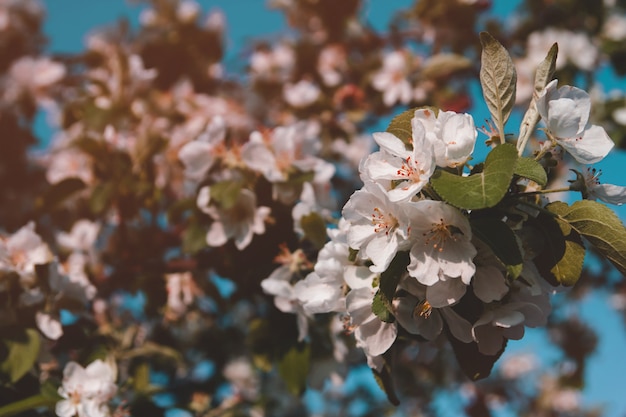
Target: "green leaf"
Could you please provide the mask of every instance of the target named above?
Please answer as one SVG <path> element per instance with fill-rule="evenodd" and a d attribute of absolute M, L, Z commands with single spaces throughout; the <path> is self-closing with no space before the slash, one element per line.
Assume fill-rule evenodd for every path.
<path fill-rule="evenodd" d="M 538 255 L 534 258 L 534 262 L 543 278 L 553 285 L 562 285 L 571 286 L 575 284 L 582 273 L 585 251 L 580 235 L 565 223 L 557 221 L 554 217 L 541 212 L 535 220 L 528 220 L 535 226 L 540 238 L 541 245 Z"/>
<path fill-rule="evenodd" d="M 504 265 L 511 267 L 510 272 L 515 279 L 522 270 L 523 259 L 515 234 L 504 222 L 492 217 L 486 217 L 484 218 L 476 218 L 470 219 L 473 234 L 490 247 L 494 253 Z"/>
<path fill-rule="evenodd" d="M 112 182 L 105 182 L 97 185 L 93 190 L 89 201 L 89 205 L 92 212 L 97 215 L 104 213 L 109 206 L 112 202 L 115 194 L 116 189 L 116 185 Z"/>
<path fill-rule="evenodd" d="M 472 68 L 473 65 L 471 60 L 462 55 L 451 53 L 439 53 L 427 59 L 422 66 L 420 74 L 422 77 L 432 79 L 443 79 L 449 77 L 456 72 L 467 70 Z"/>
<path fill-rule="evenodd" d="M 626 229 L 616 214 L 603 204 L 590 200 L 576 201 L 571 207 L 561 202 L 549 204 L 546 208 L 558 216 L 559 220 L 565 223 L 585 238 L 626 277 Z"/>
<path fill-rule="evenodd" d="M 508 190 L 516 166 L 517 154 L 515 147 L 509 144 L 503 144 L 493 148 L 486 158 L 483 171 L 466 177 L 459 176 L 440 169 L 436 170 L 430 181 L 436 192 L 448 203 L 461 209 L 478 209 L 492 207 L 499 203 Z"/>
<path fill-rule="evenodd" d="M 447 330 L 449 340 L 452 346 L 454 353 L 463 373 L 469 378 L 474 381 L 488 377 L 495 363 L 503 353 L 506 347 L 506 342 L 501 351 L 494 355 L 485 355 L 479 351 L 477 342 L 463 343 L 450 334 L 449 330 Z"/>
<path fill-rule="evenodd" d="M 481 58 L 480 80 L 485 100 L 493 120 L 498 130 L 502 142 L 505 137 L 504 126 L 510 115 L 515 101 L 516 85 L 517 78 L 514 64 L 506 49 L 494 38 L 488 32 L 480 32 L 480 40 L 483 48 Z"/>
<path fill-rule="evenodd" d="M 536 107 L 536 101 L 535 97 L 542 92 L 545 87 L 552 79 L 556 68 L 556 63 L 558 52 L 558 44 L 554 42 L 546 57 L 539 65 L 535 74 L 534 93 L 528 108 L 522 120 L 517 145 L 520 154 L 522 153 L 525 146 L 540 118 L 539 114 Z"/>
<path fill-rule="evenodd" d="M 524 157 L 520 157 L 517 161 L 514 172 L 514 174 L 531 180 L 544 187 L 547 183 L 547 175 L 545 170 L 541 164 L 532 158 Z"/>
<path fill-rule="evenodd" d="M 44 407 L 52 408 L 60 399 L 51 398 L 43 394 L 38 394 L 15 402 L 4 406 L 0 407 L 0 417 L 8 417 L 16 415 L 35 408 Z"/>
<path fill-rule="evenodd" d="M 374 369 L 372 369 L 373 374 L 376 381 L 380 388 L 385 392 L 390 403 L 397 407 L 400 403 L 400 402 L 396 394 L 392 375 L 391 368 L 386 360 L 380 372 Z"/>
<path fill-rule="evenodd" d="M 0 341 L 5 347 L 7 354 L 0 365 L 0 382 L 7 382 L 13 384 L 23 377 L 34 365 L 38 356 L 40 347 L 40 342 L 39 333 L 34 329 L 29 328 L 28 329 L 11 327 L 2 329 L 2 339 Z"/>
<path fill-rule="evenodd" d="M 295 396 L 301 395 L 304 391 L 306 386 L 306 380 L 310 367 L 310 345 L 306 344 L 300 344 L 300 346 L 294 346 L 286 353 L 280 361 L 278 368 L 279 373 L 283 379 L 289 391 Z"/>
<path fill-rule="evenodd" d="M 393 118 L 386 130 L 386 132 L 391 133 L 400 139 L 407 144 L 411 143 L 412 133 L 411 121 L 414 116 L 416 110 L 423 109 L 427 109 L 433 111 L 437 115 L 439 110 L 437 108 L 428 106 L 413 108 L 409 110 L 403 112 Z"/>
<path fill-rule="evenodd" d="M 398 252 L 388 267 L 380 276 L 379 288 L 373 299 L 372 308 L 372 312 L 383 321 L 392 323 L 395 319 L 391 311 L 391 301 L 395 294 L 398 284 L 410 261 L 409 252 Z"/>
<path fill-rule="evenodd" d="M 222 181 L 217 183 L 210 186 L 210 193 L 211 199 L 217 201 L 223 209 L 227 210 L 233 207 L 237 201 L 243 185 L 240 181 Z"/>
<path fill-rule="evenodd" d="M 320 215 L 313 212 L 309 214 L 302 217 L 300 221 L 303 230 L 306 238 L 314 244 L 317 249 L 321 249 L 325 244 L 327 240 L 326 225 L 324 221 Z"/>

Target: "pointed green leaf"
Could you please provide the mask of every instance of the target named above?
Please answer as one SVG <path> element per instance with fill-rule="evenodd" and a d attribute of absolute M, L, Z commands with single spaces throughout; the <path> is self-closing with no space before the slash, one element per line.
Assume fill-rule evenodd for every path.
<path fill-rule="evenodd" d="M 380 388 L 385 392 L 390 403 L 396 406 L 400 405 L 400 402 L 396 394 L 392 375 L 390 366 L 385 360 L 382 370 L 379 372 L 373 368 L 372 371 L 375 379 Z"/>
<path fill-rule="evenodd" d="M 326 224 L 320 215 L 313 212 L 309 214 L 302 217 L 300 221 L 302 229 L 304 232 L 306 238 L 314 244 L 317 249 L 321 249 L 325 244 L 327 240 Z"/>
<path fill-rule="evenodd" d="M 54 406 L 61 398 L 51 398 L 42 394 L 38 394 L 0 407 L 0 417 L 8 417 L 17 415 L 26 411 L 36 409 L 34 408 L 46 407 L 53 408 Z"/>
<path fill-rule="evenodd" d="M 412 132 L 411 121 L 414 116 L 416 110 L 423 109 L 427 109 L 433 111 L 437 115 L 439 110 L 437 108 L 429 106 L 424 106 L 410 109 L 401 113 L 393 118 L 386 130 L 389 133 L 391 133 L 402 140 L 404 142 L 408 144 L 412 137 Z"/>
<path fill-rule="evenodd" d="M 467 70 L 472 68 L 472 61 L 466 57 L 462 55 L 451 53 L 439 53 L 427 59 L 422 66 L 420 75 L 425 78 L 434 79 L 441 79 L 449 77 L 456 72 Z"/>
<path fill-rule="evenodd" d="M 572 286 L 578 281 L 582 272 L 585 253 L 585 249 L 579 234 L 564 222 L 560 222 L 554 218 L 544 213 L 540 213 L 535 220 L 529 220 L 534 226 L 541 239 L 541 246 L 538 255 L 534 258 L 534 262 L 543 278 L 555 286 L 559 285 Z"/>
<path fill-rule="evenodd" d="M 535 73 L 534 92 L 533 96 L 520 126 L 520 132 L 517 144 L 518 149 L 521 155 L 526 144 L 540 118 L 536 106 L 536 96 L 541 93 L 547 84 L 552 80 L 556 67 L 556 63 L 558 52 L 558 45 L 554 42 L 546 57 L 539 65 Z"/>
<path fill-rule="evenodd" d="M 561 202 L 550 204 L 545 208 L 558 215 L 558 219 L 564 222 L 585 238 L 626 277 L 626 229 L 616 214 L 603 204 L 590 200 L 576 201 L 571 207 Z"/>
<path fill-rule="evenodd" d="M 2 331 L 2 338 L 0 342 L 4 345 L 4 349 L 0 349 L 7 353 L 0 364 L 0 382 L 15 383 L 25 375 L 34 365 L 39 353 L 40 345 L 39 333 L 34 329 L 26 328 L 4 328 Z"/>
<path fill-rule="evenodd" d="M 512 267 L 510 271 L 513 275 L 513 278 L 517 278 L 521 269 L 523 258 L 514 233 L 504 222 L 492 217 L 487 217 L 483 218 L 475 218 L 470 220 L 473 234 L 490 247 L 493 252 L 504 265 Z"/>
<path fill-rule="evenodd" d="M 516 166 L 517 154 L 515 147 L 509 144 L 502 144 L 493 149 L 486 158 L 483 171 L 466 177 L 460 176 L 438 169 L 431 178 L 431 184 L 439 195 L 448 203 L 461 209 L 478 209 L 492 207 L 499 203 L 507 192 Z"/>
<path fill-rule="evenodd" d="M 391 311 L 391 301 L 395 294 L 398 284 L 410 261 L 408 252 L 398 252 L 387 269 L 380 276 L 380 281 L 379 288 L 373 300 L 372 307 L 372 312 L 384 322 L 393 322 L 395 319 Z"/>
<path fill-rule="evenodd" d="M 447 331 L 449 340 L 452 346 L 456 358 L 464 374 L 473 381 L 479 380 L 488 377 L 496 361 L 500 358 L 506 347 L 506 342 L 501 351 L 494 355 L 485 355 L 479 351 L 477 342 L 464 343 L 458 340 Z"/>
<path fill-rule="evenodd" d="M 545 170 L 541 164 L 532 158 L 522 157 L 517 160 L 517 163 L 515 167 L 514 174 L 531 180 L 544 187 L 547 183 L 547 175 Z"/>
<path fill-rule="evenodd" d="M 302 344 L 302 346 L 295 346 L 290 349 L 281 360 L 278 366 L 278 370 L 288 389 L 294 396 L 298 396 L 302 394 L 306 386 L 306 380 L 310 367 L 310 345 L 306 344 Z"/>
<path fill-rule="evenodd" d="M 210 186 L 210 193 L 211 199 L 217 201 L 222 208 L 226 210 L 233 207 L 237 201 L 242 188 L 242 183 L 239 181 L 222 181 L 217 183 Z"/>
<path fill-rule="evenodd" d="M 506 49 L 494 38 L 488 32 L 481 32 L 480 37 L 482 48 L 480 78 L 483 94 L 493 120 L 496 125 L 502 142 L 505 137 L 504 126 L 510 115 L 515 101 L 516 85 L 517 76 L 513 62 Z"/>

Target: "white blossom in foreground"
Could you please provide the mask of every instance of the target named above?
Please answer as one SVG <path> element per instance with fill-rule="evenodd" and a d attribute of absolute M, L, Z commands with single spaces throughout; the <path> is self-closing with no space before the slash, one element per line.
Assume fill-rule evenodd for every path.
<path fill-rule="evenodd" d="M 246 248 L 252 240 L 254 234 L 260 235 L 265 233 L 265 221 L 268 217 L 270 213 L 270 208 L 264 206 L 256 207 L 256 195 L 252 191 L 245 189 L 241 190 L 233 206 L 227 209 L 220 208 L 210 204 L 210 187 L 202 187 L 197 198 L 197 206 L 204 212 L 212 217 L 214 221 L 211 225 L 206 239 L 209 246 L 215 247 L 224 245 L 229 239 L 233 239 L 237 249 L 242 250 Z"/>
<path fill-rule="evenodd" d="M 111 415 L 107 403 L 117 393 L 117 387 L 115 383 L 116 373 L 115 365 L 98 359 L 84 368 L 76 362 L 69 362 L 64 369 L 62 386 L 58 390 L 59 395 L 65 399 L 56 403 L 55 412 L 60 417 L 105 417 Z"/>
<path fill-rule="evenodd" d="M 447 281 L 457 278 L 465 285 L 469 285 L 476 268 L 472 260 L 478 251 L 471 242 L 472 232 L 468 221 L 459 210 L 443 202 L 428 200 L 424 200 L 414 203 L 418 213 L 411 220 L 411 232 L 414 237 L 414 242 L 409 253 L 411 261 L 408 267 L 409 274 L 424 285 L 431 286 L 441 281 Z"/>
<path fill-rule="evenodd" d="M 453 336 L 464 343 L 472 342 L 471 324 L 444 303 L 438 305 L 435 299 L 430 297 L 429 290 L 433 288 L 420 284 L 412 278 L 404 278 L 399 285 L 407 291 L 408 295 L 394 299 L 395 316 L 401 326 L 410 333 L 419 335 L 429 340 L 434 340 L 442 333 L 445 323 Z"/>
<path fill-rule="evenodd" d="M 380 371 L 380 361 L 376 359 L 390 348 L 395 341 L 398 334 L 397 323 L 388 323 L 381 320 L 372 312 L 372 303 L 378 288 L 374 286 L 373 281 L 376 275 L 372 273 L 363 267 L 354 267 L 351 274 L 347 275 L 348 285 L 352 288 L 346 297 L 346 307 L 350 320 L 350 328 L 354 333 L 357 347 L 361 347 L 366 355 L 370 367 Z"/>
<path fill-rule="evenodd" d="M 614 143 L 602 127 L 588 124 L 591 106 L 591 100 L 587 92 L 572 86 L 563 86 L 557 89 L 557 80 L 553 80 L 546 87 L 539 96 L 537 100 L 537 109 L 546 125 L 548 131 L 564 149 L 568 152 L 579 162 L 585 164 L 593 164 L 603 159 L 613 147 Z"/>
<path fill-rule="evenodd" d="M 585 197 L 596 201 L 598 199 L 606 203 L 620 205 L 626 203 L 626 187 L 610 184 L 601 184 L 599 179 L 602 173 L 602 170 L 590 169 L 589 168 L 581 172 L 585 183 L 582 190 Z M 572 187 L 574 190 L 574 185 Z"/>
<path fill-rule="evenodd" d="M 411 202 L 395 203 L 390 201 L 385 189 L 377 183 L 368 181 L 361 190 L 355 191 L 342 210 L 343 217 L 351 224 L 348 233 L 348 242 L 350 247 L 359 251 L 359 257 L 364 260 L 368 259 L 372 261 L 371 271 L 376 272 L 382 272 L 386 270 L 398 250 L 407 249 L 409 242 L 409 210 L 414 210 Z"/>
<path fill-rule="evenodd" d="M 433 153 L 433 147 L 426 139 L 426 133 L 424 127 L 420 121 L 415 118 L 411 120 L 412 130 L 412 150 L 407 150 L 403 142 L 393 134 L 386 132 L 373 133 L 373 137 L 380 147 L 381 151 L 373 153 L 364 161 L 363 168 L 365 174 L 374 181 L 383 180 L 396 181 L 398 185 L 387 191 L 390 201 L 394 202 L 410 200 L 414 196 L 427 184 L 435 168 Z"/>

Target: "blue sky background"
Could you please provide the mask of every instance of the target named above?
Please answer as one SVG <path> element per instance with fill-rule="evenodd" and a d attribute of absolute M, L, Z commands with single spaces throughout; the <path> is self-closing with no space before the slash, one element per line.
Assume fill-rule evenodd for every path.
<path fill-rule="evenodd" d="M 587 369 L 587 386 L 584 392 L 584 401 L 589 404 L 604 404 L 607 417 L 622 417 L 626 415 L 626 398 L 623 391 L 626 361 L 621 360 L 626 346 L 626 334 L 620 318 L 608 305 L 605 294 L 591 296 L 581 307 L 580 314 L 598 330 L 601 342 Z M 44 30 L 49 39 L 48 51 L 52 53 L 77 52 L 84 49 L 84 36 L 98 26 L 110 24 L 123 17 L 128 19 L 133 27 L 137 27 L 137 19 L 142 6 L 128 3 L 124 0 L 42 0 L 48 11 Z M 264 0 L 199 0 L 204 11 L 219 7 L 225 14 L 227 21 L 227 55 L 225 61 L 227 68 L 241 65 L 238 53 L 247 46 L 249 40 L 259 36 L 271 39 L 286 29 L 285 21 L 281 13 L 267 10 Z M 370 0 L 366 5 L 366 11 L 372 25 L 381 31 L 395 11 L 412 4 L 414 0 Z M 546 359 L 554 357 L 554 351 L 545 343 L 544 330 L 530 330 L 522 341 L 510 343 L 507 355 L 516 352 L 532 352 Z M 626 177 L 622 167 L 626 166 L 626 152 L 613 152 L 595 167 L 603 169 L 603 182 L 626 186 Z M 494 5 L 490 14 L 502 18 L 509 18 L 520 0 L 493 0 Z M 600 82 L 607 91 L 617 88 L 624 90 L 626 80 L 616 78 L 609 68 L 602 68 Z M 476 98 L 476 106 L 472 113 L 477 123 L 490 117 L 485 105 L 481 99 L 480 85 L 476 82 L 471 88 Z M 37 123 L 37 132 L 43 141 L 48 142 L 51 131 L 40 117 Z M 510 130 L 515 130 L 522 118 L 518 115 L 511 118 L 508 124 Z M 626 206 L 618 207 L 612 206 L 622 220 L 626 219 Z M 369 378 L 371 374 L 364 372 L 362 378 Z M 381 121 L 381 129 L 385 127 L 387 121 Z M 449 415 L 456 415 L 451 411 Z"/>

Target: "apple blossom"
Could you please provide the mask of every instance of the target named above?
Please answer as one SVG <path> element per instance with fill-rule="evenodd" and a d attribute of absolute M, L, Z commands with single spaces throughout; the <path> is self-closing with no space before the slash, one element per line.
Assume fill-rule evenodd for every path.
<path fill-rule="evenodd" d="M 180 149 L 179 153 L 179 157 L 185 168 L 185 176 L 194 181 L 201 181 L 216 161 L 219 155 L 219 148 L 223 146 L 226 133 L 226 126 L 224 120 L 221 116 L 216 116 L 207 127 L 205 131 L 195 140 L 189 142 Z"/>
<path fill-rule="evenodd" d="M 245 189 L 241 190 L 237 198 L 232 207 L 226 209 L 212 205 L 209 205 L 210 201 L 210 187 L 206 186 L 200 190 L 197 199 L 197 205 L 202 211 L 211 216 L 213 220 L 206 238 L 209 246 L 215 247 L 224 245 L 230 238 L 234 239 L 236 247 L 240 250 L 245 249 L 251 242 L 254 234 L 261 234 L 265 233 L 265 221 L 268 217 L 270 213 L 270 208 L 264 206 L 256 207 L 256 196 L 252 191 Z"/>
<path fill-rule="evenodd" d="M 410 250 L 410 257 L 411 261 L 408 267 L 409 274 L 424 285 L 431 286 L 440 281 L 447 281 L 459 277 L 463 284 L 468 285 L 476 269 L 473 259 L 477 252 L 475 246 L 471 243 L 472 233 L 468 220 L 455 208 L 441 201 L 423 200 L 413 204 L 419 214 L 411 217 L 411 232 L 414 237 L 414 242 Z"/>
<path fill-rule="evenodd" d="M 412 87 L 410 83 L 406 78 L 411 69 L 409 63 L 407 53 L 400 51 L 392 51 L 385 56 L 383 60 L 383 65 L 381 69 L 372 76 L 372 86 L 378 91 L 383 92 L 383 101 L 386 106 L 390 107 L 399 102 L 403 104 L 408 104 L 412 98 Z"/>
<path fill-rule="evenodd" d="M 390 202 L 408 201 L 420 191 L 428 182 L 435 168 L 432 145 L 427 141 L 424 126 L 414 117 L 411 122 L 412 128 L 412 150 L 407 150 L 403 142 L 393 134 L 387 132 L 373 133 L 374 138 L 382 150 L 372 154 L 365 160 L 363 167 L 364 174 L 373 180 L 388 180 L 397 182 L 396 186 L 387 191 Z"/>
<path fill-rule="evenodd" d="M 588 124 L 590 114 L 591 102 L 589 95 L 583 90 L 570 86 L 562 86 L 557 90 L 557 80 L 552 80 L 545 88 L 537 99 L 537 109 L 547 127 L 547 131 L 552 135 L 557 142 L 579 162 L 585 164 L 595 163 L 603 159 L 614 146 L 613 142 L 602 127 Z"/>
<path fill-rule="evenodd" d="M 626 203 L 626 187 L 610 184 L 601 184 L 599 179 L 602 173 L 601 170 L 587 168 L 580 173 L 576 172 L 578 177 L 576 181 L 569 181 L 573 183 L 570 188 L 573 190 L 582 191 L 583 197 L 593 200 L 599 199 L 600 200 L 610 204 L 621 205 Z"/>
<path fill-rule="evenodd" d="M 63 399 L 56 404 L 55 411 L 59 417 L 108 417 L 110 413 L 107 403 L 117 392 L 115 381 L 117 372 L 114 363 L 97 359 L 85 368 L 75 362 L 69 362 L 65 367 L 63 374 L 63 384 L 57 391 Z"/>
<path fill-rule="evenodd" d="M 51 261 L 53 257 L 47 245 L 35 231 L 35 224 L 31 221 L 14 233 L 8 236 L 0 236 L 0 271 L 9 272 L 14 272 L 18 274 L 23 285 L 28 286 L 32 286 L 35 282 L 35 265 L 41 264 L 45 264 Z"/>
<path fill-rule="evenodd" d="M 288 104 L 296 108 L 305 108 L 315 103 L 320 96 L 321 92 L 318 86 L 309 80 L 303 79 L 294 84 L 285 84 L 283 91 L 283 97 Z"/>

